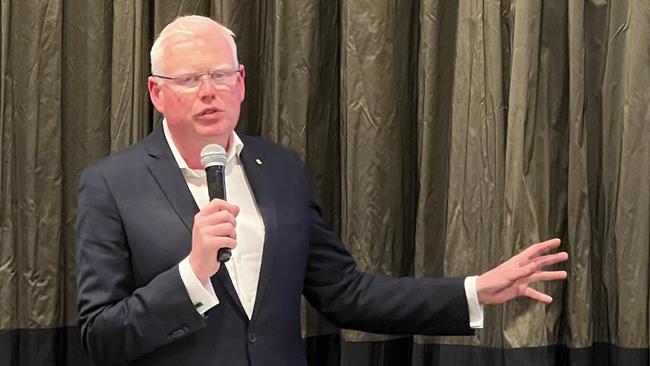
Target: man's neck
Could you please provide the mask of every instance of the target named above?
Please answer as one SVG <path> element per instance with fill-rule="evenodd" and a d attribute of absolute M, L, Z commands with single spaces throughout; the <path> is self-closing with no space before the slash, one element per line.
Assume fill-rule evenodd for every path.
<path fill-rule="evenodd" d="M 227 138 L 210 138 L 198 139 L 194 138 L 192 139 L 178 138 L 170 129 L 170 134 L 177 149 L 190 169 L 203 169 L 202 165 L 200 161 L 200 154 L 203 147 L 209 144 L 219 144 L 227 151 L 228 151 L 231 139 L 229 135 Z"/>

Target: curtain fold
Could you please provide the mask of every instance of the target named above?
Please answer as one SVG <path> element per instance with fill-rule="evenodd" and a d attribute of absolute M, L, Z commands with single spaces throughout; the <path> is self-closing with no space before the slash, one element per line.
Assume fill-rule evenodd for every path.
<path fill-rule="evenodd" d="M 361 270 L 395 276 L 407 276 L 411 272 L 414 211 L 418 188 L 414 186 L 415 174 L 416 145 L 412 139 L 415 132 L 415 93 L 416 77 L 415 56 L 412 51 L 416 42 L 416 34 L 411 27 L 415 20 L 414 4 L 399 2 L 374 7 L 372 1 L 343 1 L 342 5 L 341 26 L 345 46 L 341 50 L 341 128 L 342 132 L 341 151 L 341 213 L 342 225 L 341 238 L 355 257 Z M 385 339 L 383 336 L 362 335 L 355 332 L 343 332 L 347 340 Z"/>
<path fill-rule="evenodd" d="M 592 264 L 593 240 L 592 224 L 593 220 L 593 207 L 590 197 L 594 196 L 595 184 L 589 177 L 589 153 L 588 144 L 596 143 L 588 138 L 589 126 L 585 117 L 586 69 L 585 18 L 585 4 L 581 2 L 571 2 L 568 7 L 568 58 L 573 61 L 568 64 L 568 112 L 567 119 L 569 132 L 568 147 L 567 203 L 566 247 L 572 254 L 571 263 L 578 263 L 582 265 L 572 267 L 572 281 L 567 282 L 565 294 L 568 304 L 581 304 L 582 311 L 569 312 L 566 317 L 567 329 L 562 341 L 572 347 L 589 347 L 594 341 L 592 320 L 594 297 L 592 274 L 596 266 Z"/>
<path fill-rule="evenodd" d="M 57 325 L 62 322 L 61 305 L 66 300 L 59 291 L 65 278 L 59 271 L 64 254 L 59 245 L 62 238 L 62 191 L 63 187 L 61 153 L 61 49 L 61 5 L 56 3 L 24 5 L 3 3 L 3 47 L 3 59 L 2 142 L 2 221 L 2 246 L 0 250 L 0 280 L 3 316 L 0 317 L 0 328 L 26 328 Z"/>
<path fill-rule="evenodd" d="M 463 276 L 483 273 L 533 242 L 559 236 L 570 255 L 567 281 L 535 285 L 556 299 L 550 306 L 521 299 L 502 306 L 485 307 L 485 328 L 472 337 L 439 337 L 378 335 L 336 328 L 305 303 L 302 310 L 303 333 L 311 365 L 647 365 L 650 346 L 650 50 L 650 3 L 646 0 L 589 0 L 349 1 L 125 0 L 88 2 L 69 0 L 2 0 L 0 8 L 0 193 L 0 363 L 20 365 L 86 365 L 76 332 L 74 228 L 78 176 L 88 164 L 147 136 L 159 118 L 149 101 L 146 84 L 151 44 L 160 30 L 175 17 L 192 13 L 210 16 L 235 31 L 240 62 L 246 69 L 246 95 L 237 131 L 273 139 L 301 154 L 326 218 L 356 258 L 361 270 L 393 276 Z"/>
<path fill-rule="evenodd" d="M 649 89 L 650 37 L 647 17 L 650 13 L 650 4 L 642 1 L 612 3 L 608 12 L 607 37 L 604 45 L 607 49 L 604 63 L 602 91 L 602 163 L 601 177 L 604 200 L 601 213 L 603 220 L 601 249 L 603 261 L 602 273 L 605 298 L 600 300 L 607 304 L 606 312 L 618 316 L 605 318 L 608 332 L 600 336 L 631 347 L 648 347 L 648 310 L 648 276 L 650 204 L 649 185 L 650 181 L 649 164 L 650 152 L 648 145 L 650 130 L 648 125 L 650 114 L 648 93 Z"/>

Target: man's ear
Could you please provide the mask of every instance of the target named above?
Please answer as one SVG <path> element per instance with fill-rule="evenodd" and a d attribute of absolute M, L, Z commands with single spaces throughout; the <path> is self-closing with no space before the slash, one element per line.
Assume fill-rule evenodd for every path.
<path fill-rule="evenodd" d="M 147 84 L 150 97 L 151 101 L 154 106 L 160 113 L 164 113 L 163 109 L 163 103 L 162 101 L 163 97 L 161 92 L 161 88 L 156 78 L 150 75 L 147 80 Z"/>
<path fill-rule="evenodd" d="M 241 65 L 240 78 L 239 84 L 240 102 L 244 102 L 243 101 L 245 97 L 245 69 L 244 65 Z"/>

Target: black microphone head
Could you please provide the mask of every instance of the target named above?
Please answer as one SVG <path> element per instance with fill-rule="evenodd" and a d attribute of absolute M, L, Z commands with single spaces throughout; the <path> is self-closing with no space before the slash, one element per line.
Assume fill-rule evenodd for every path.
<path fill-rule="evenodd" d="M 204 169 L 214 165 L 226 166 L 227 156 L 225 149 L 221 145 L 215 144 L 207 144 L 201 151 L 200 156 L 200 160 L 202 165 Z"/>

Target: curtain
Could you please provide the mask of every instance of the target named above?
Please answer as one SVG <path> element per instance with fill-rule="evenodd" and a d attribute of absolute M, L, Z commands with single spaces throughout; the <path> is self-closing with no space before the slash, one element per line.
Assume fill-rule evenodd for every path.
<path fill-rule="evenodd" d="M 306 304 L 302 312 L 304 340 L 312 365 L 649 365 L 650 161 L 650 3 L 646 0 L 466 0 L 460 1 L 284 0 L 268 1 L 206 0 L 124 0 L 106 1 L 58 0 L 1 0 L 0 61 L 0 363 L 11 365 L 89 365 L 79 345 L 75 297 L 74 230 L 77 184 L 80 171 L 90 163 L 145 137 L 159 119 L 148 99 L 146 87 L 151 43 L 162 27 L 179 15 L 202 14 L 219 21 L 235 31 L 240 61 L 246 68 L 247 93 L 237 131 L 262 136 L 290 147 L 303 156 L 327 220 L 353 254 L 362 270 L 394 276 L 462 276 L 482 273 L 532 243 L 559 236 L 570 255 L 568 281 L 536 285 L 556 299 L 550 306 L 524 299 L 485 308 L 485 328 L 472 337 L 386 336 L 336 328 Z"/>

